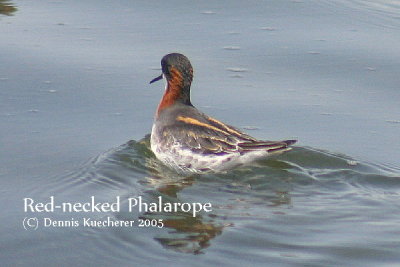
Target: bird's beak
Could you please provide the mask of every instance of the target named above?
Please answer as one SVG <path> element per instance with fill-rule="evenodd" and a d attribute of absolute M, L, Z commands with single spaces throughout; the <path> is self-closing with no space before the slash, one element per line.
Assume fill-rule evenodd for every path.
<path fill-rule="evenodd" d="M 161 74 L 161 75 L 155 78 L 150 81 L 150 84 L 162 79 L 163 78 L 163 74 Z"/>

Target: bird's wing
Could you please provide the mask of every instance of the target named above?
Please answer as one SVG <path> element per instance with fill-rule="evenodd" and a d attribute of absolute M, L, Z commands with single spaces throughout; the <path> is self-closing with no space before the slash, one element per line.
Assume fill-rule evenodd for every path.
<path fill-rule="evenodd" d="M 261 150 L 265 150 L 269 152 L 270 153 L 288 150 L 290 150 L 289 146 L 297 142 L 297 140 L 284 140 L 282 141 L 265 141 L 247 142 L 239 143 L 238 145 L 242 151 L 243 152 L 248 151 Z"/>
<path fill-rule="evenodd" d="M 180 123 L 164 127 L 163 134 L 166 138 L 167 142 L 178 142 L 187 148 L 203 154 L 214 154 L 238 152 L 243 153 L 256 150 L 265 150 L 269 152 L 273 152 L 281 150 L 286 150 L 288 146 L 294 143 L 294 140 L 281 141 L 277 142 L 271 141 L 260 141 L 246 134 L 245 134 L 233 127 L 216 120 L 209 117 L 203 118 L 198 118 L 179 116 L 175 120 Z"/>
<path fill-rule="evenodd" d="M 171 143 L 179 143 L 185 148 L 204 154 L 210 154 L 227 153 L 237 151 L 237 146 L 238 142 L 237 138 L 231 136 L 220 131 L 202 126 L 196 125 L 185 126 L 181 125 L 177 125 L 175 126 L 168 126 L 164 128 L 163 133 L 166 142 Z"/>
<path fill-rule="evenodd" d="M 270 141 L 258 140 L 242 132 L 234 127 L 221 122 L 213 118 L 208 117 L 210 124 L 225 130 L 239 139 L 238 148 L 241 152 L 259 150 L 266 150 L 269 152 L 273 152 L 282 150 L 286 150 L 290 145 L 295 144 L 297 140 Z"/>

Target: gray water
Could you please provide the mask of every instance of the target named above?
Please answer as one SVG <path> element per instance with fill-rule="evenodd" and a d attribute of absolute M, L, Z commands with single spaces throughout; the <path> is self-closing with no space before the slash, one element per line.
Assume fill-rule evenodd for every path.
<path fill-rule="evenodd" d="M 327 266 L 392 266 L 400 262 L 399 222 L 400 164 L 400 77 L 400 4 L 396 1 L 197 1 L 127 1 L 0 1 L 0 18 L 0 125 L 1 233 L 0 256 L 1 265 L 124 265 L 208 265 Z M 168 52 L 180 52 L 188 56 L 196 70 L 191 99 L 194 105 L 209 115 L 242 128 L 250 134 L 263 139 L 295 138 L 300 140 L 294 150 L 278 157 L 269 158 L 227 173 L 183 177 L 160 165 L 149 150 L 147 135 L 150 131 L 154 112 L 163 91 L 162 83 L 148 85 L 149 80 L 160 74 L 159 60 Z M 28 197 L 40 202 L 47 202 L 52 195 L 59 202 L 86 202 L 94 195 L 99 201 L 112 203 L 118 195 L 124 205 L 129 197 L 140 196 L 149 203 L 160 197 L 172 203 L 212 203 L 212 213 L 202 212 L 195 217 L 185 212 L 146 213 L 121 211 L 105 213 L 24 212 L 23 199 Z M 42 227 L 25 230 L 23 226 L 24 217 L 49 218 L 62 221 L 82 220 L 84 216 L 99 220 L 109 217 L 119 220 L 160 219 L 165 223 L 164 228 L 150 227 L 107 228 L 91 227 Z"/>

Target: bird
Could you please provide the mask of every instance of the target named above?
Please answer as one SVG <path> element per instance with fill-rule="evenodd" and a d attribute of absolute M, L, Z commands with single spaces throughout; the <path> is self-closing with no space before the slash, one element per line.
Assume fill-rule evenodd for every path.
<path fill-rule="evenodd" d="M 171 53 L 164 56 L 161 61 L 162 74 L 150 81 L 150 84 L 162 79 L 166 80 L 164 93 L 156 111 L 150 138 L 150 147 L 157 159 L 170 168 L 180 173 L 192 173 L 225 172 L 237 167 L 248 164 L 258 159 L 290 150 L 292 145 L 298 140 L 269 141 L 259 140 L 247 134 L 236 128 L 211 117 L 200 111 L 191 103 L 190 92 L 193 76 L 193 68 L 188 58 L 181 53 Z"/>

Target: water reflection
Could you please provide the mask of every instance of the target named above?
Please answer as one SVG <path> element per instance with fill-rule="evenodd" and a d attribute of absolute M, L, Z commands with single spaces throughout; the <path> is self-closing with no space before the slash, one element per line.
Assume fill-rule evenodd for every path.
<path fill-rule="evenodd" d="M 162 236 L 153 237 L 165 248 L 179 252 L 197 254 L 202 253 L 202 250 L 208 247 L 212 239 L 221 234 L 224 227 L 221 223 L 217 223 L 214 219 L 217 215 L 205 216 L 198 214 L 194 217 L 189 213 L 180 211 L 173 213 L 169 213 L 165 212 L 156 214 L 152 213 L 146 213 L 141 216 L 142 219 L 162 219 L 165 227 L 171 229 L 168 233 Z M 148 157 L 146 163 L 150 175 L 139 181 L 143 184 L 152 189 L 152 195 L 167 197 L 173 202 L 178 203 L 184 203 L 177 194 L 183 189 L 192 185 L 196 182 L 197 175 L 180 175 L 173 171 L 168 169 L 157 161 L 154 157 Z M 147 136 L 138 143 L 149 149 L 149 136 Z"/>
<path fill-rule="evenodd" d="M 197 254 L 202 253 L 202 250 L 206 248 L 210 245 L 210 240 L 222 233 L 223 226 L 216 226 L 211 223 L 203 223 L 201 216 L 195 217 L 184 216 L 180 219 L 165 219 L 164 222 L 166 227 L 170 228 L 175 230 L 175 232 L 170 232 L 167 236 L 163 237 L 155 237 L 155 239 L 162 244 L 164 248 L 171 249 L 178 252 L 190 253 Z"/>
<path fill-rule="evenodd" d="M 114 201 L 116 195 L 121 196 L 121 207 L 128 207 L 127 198 L 142 196 L 143 203 L 157 203 L 158 197 L 162 197 L 162 203 L 188 203 L 197 202 L 203 204 L 211 201 L 205 197 L 198 201 L 190 201 L 179 195 L 182 190 L 197 183 L 199 177 L 195 175 L 180 175 L 166 167 L 156 160 L 149 147 L 149 135 L 137 142 L 132 140 L 125 144 L 102 154 L 87 163 L 82 169 L 70 174 L 66 177 L 61 178 L 47 190 L 57 195 L 61 198 L 60 194 L 68 194 L 67 199 L 81 197 L 83 191 L 85 195 L 96 195 L 96 199 L 106 202 Z M 178 252 L 194 254 L 200 254 L 209 246 L 212 239 L 221 234 L 226 224 L 212 211 L 208 213 L 204 212 L 197 212 L 194 217 L 192 211 L 184 212 L 180 207 L 172 212 L 167 211 L 155 212 L 134 210 L 130 212 L 123 210 L 114 214 L 107 215 L 119 220 L 129 221 L 148 220 L 162 220 L 163 228 L 153 227 L 137 227 L 142 231 L 157 230 L 151 237 L 165 248 Z M 136 246 L 137 238 L 131 231 L 127 230 L 123 238 L 133 250 Z M 98 235 L 102 234 L 101 230 L 92 229 Z M 105 245 L 112 246 L 111 242 Z M 113 234 L 112 230 L 108 233 Z"/>
<path fill-rule="evenodd" d="M 83 192 L 108 202 L 115 199 L 115 195 L 120 195 L 123 202 L 132 197 L 142 196 L 144 203 L 155 203 L 161 195 L 163 203 L 212 203 L 212 212 L 200 212 L 193 216 L 191 212 L 185 212 L 180 209 L 172 212 L 162 211 L 154 212 L 137 210 L 133 212 L 122 211 L 109 215 L 121 220 L 162 220 L 164 227 L 140 228 L 142 235 L 138 236 L 130 228 L 120 232 L 112 230 L 105 232 L 93 228 L 95 235 L 110 235 L 113 242 L 104 244 L 112 248 L 124 241 L 128 250 L 137 250 L 138 239 L 146 238 L 140 242 L 147 242 L 148 238 L 154 240 L 164 248 L 172 251 L 196 255 L 204 253 L 211 244 L 213 239 L 222 234 L 227 227 L 241 228 L 237 224 L 257 221 L 257 225 L 266 225 L 280 219 L 298 206 L 299 196 L 316 198 L 314 206 L 319 207 L 319 200 L 322 204 L 334 194 L 334 199 L 348 196 L 354 194 L 354 188 L 370 191 L 369 187 L 373 185 L 373 192 L 377 191 L 376 185 L 382 187 L 386 193 L 391 190 L 396 191 L 399 186 L 397 173 L 393 178 L 381 173 L 382 169 L 355 161 L 349 157 L 309 148 L 295 147 L 292 151 L 280 156 L 261 160 L 250 166 L 243 167 L 226 173 L 199 175 L 181 175 L 169 169 L 156 160 L 149 147 L 149 136 L 139 141 L 132 141 L 102 154 L 90 162 L 83 168 L 58 181 L 58 186 L 54 186 L 48 191 L 70 193 L 76 196 L 76 192 Z"/>
<path fill-rule="evenodd" d="M 154 156 L 150 150 L 149 135 L 139 141 L 131 141 L 117 148 L 104 153 L 88 163 L 82 170 L 77 171 L 65 179 L 59 180 L 60 184 L 50 191 L 67 192 L 96 192 L 96 198 L 104 198 L 105 203 L 111 192 L 113 200 L 114 194 L 121 195 L 123 205 L 129 197 L 141 196 L 145 203 L 156 203 L 160 195 L 165 203 L 199 203 L 204 204 L 208 202 L 212 204 L 212 212 L 200 212 L 193 216 L 192 212 L 185 212 L 178 208 L 177 212 L 141 212 L 137 211 L 131 212 L 122 211 L 112 215 L 119 220 L 162 220 L 164 225 L 163 229 L 158 229 L 151 237 L 164 248 L 176 252 L 194 254 L 202 254 L 210 246 L 213 239 L 222 234 L 226 227 L 234 227 L 233 223 L 226 217 L 232 217 L 252 218 L 261 216 L 251 208 L 260 205 L 274 208 L 280 206 L 291 206 L 290 193 L 290 173 L 284 169 L 294 167 L 282 161 L 272 160 L 260 161 L 248 168 L 242 168 L 229 173 L 200 175 L 185 175 L 179 174 L 161 164 Z M 129 240 L 129 244 L 134 248 L 136 239 L 124 235 L 124 241 Z M 189 188 L 201 193 L 192 194 L 197 201 L 187 199 L 192 196 L 187 193 Z M 223 198 L 216 200 L 213 194 Z M 271 171 L 266 174 L 266 167 Z M 132 235 L 128 230 L 125 235 Z"/>
<path fill-rule="evenodd" d="M 17 9 L 10 1 L 6 0 L 0 0 L 0 14 L 9 16 L 13 15 L 13 13 L 17 11 Z"/>
<path fill-rule="evenodd" d="M 144 219 L 162 219 L 165 226 L 169 231 L 159 236 L 154 237 L 164 248 L 173 250 L 177 252 L 196 254 L 204 253 L 205 249 L 210 246 L 212 239 L 222 234 L 225 227 L 234 227 L 233 223 L 229 221 L 226 217 L 251 218 L 263 218 L 264 214 L 259 214 L 258 209 L 252 210 L 253 207 L 269 207 L 273 209 L 282 206 L 290 207 L 292 203 L 290 195 L 291 185 L 294 176 L 290 169 L 297 169 L 297 166 L 283 160 L 275 159 L 267 159 L 256 162 L 251 166 L 243 167 L 227 173 L 199 175 L 181 175 L 167 168 L 158 161 L 150 151 L 149 135 L 138 142 L 130 141 L 128 146 L 139 154 L 146 155 L 143 165 L 147 173 L 143 178 L 139 179 L 139 183 L 144 186 L 147 194 L 153 200 L 160 196 L 170 202 L 185 203 L 184 189 L 203 187 L 198 189 L 202 197 L 202 202 L 212 201 L 213 209 L 213 214 L 199 214 L 194 217 L 189 213 L 182 212 L 170 213 L 146 213 L 139 216 Z M 224 199 L 218 201 L 212 196 L 213 192 Z M 128 156 L 123 158 L 129 161 Z M 134 159 L 131 164 L 136 164 Z"/>

